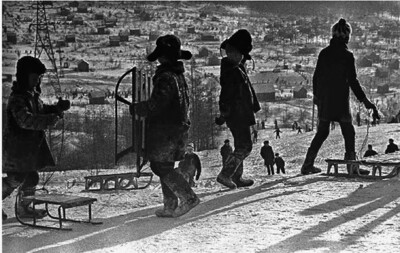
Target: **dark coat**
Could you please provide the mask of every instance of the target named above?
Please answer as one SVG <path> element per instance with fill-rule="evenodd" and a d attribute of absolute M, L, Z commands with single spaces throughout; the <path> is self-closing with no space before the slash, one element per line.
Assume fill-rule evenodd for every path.
<path fill-rule="evenodd" d="M 397 145 L 393 143 L 389 143 L 391 144 L 387 145 L 387 149 L 385 150 L 385 154 L 392 153 L 396 152 L 394 151 L 399 151 L 399 149 Z"/>
<path fill-rule="evenodd" d="M 268 145 L 269 146 L 263 146 L 260 153 L 265 162 L 265 164 L 273 164 L 274 162 L 274 153 L 272 147 Z"/>
<path fill-rule="evenodd" d="M 153 78 L 153 88 L 151 96 L 147 101 L 141 102 L 136 106 L 135 111 L 136 114 L 147 117 L 146 148 L 146 156 L 150 161 L 163 162 L 170 162 L 182 160 L 185 153 L 186 144 L 188 139 L 188 132 L 190 125 L 188 114 L 189 106 L 188 88 L 183 74 L 184 70 L 183 63 L 179 61 L 171 65 L 164 64 L 159 65 Z"/>
<path fill-rule="evenodd" d="M 197 179 L 198 178 L 200 177 L 202 168 L 201 167 L 201 163 L 199 158 L 197 154 L 193 153 L 192 154 L 186 153 L 184 158 L 183 160 L 179 162 L 178 167 L 182 169 L 181 170 L 186 172 L 189 176 L 191 178 L 192 178 L 196 175 Z"/>
<path fill-rule="evenodd" d="M 235 126 L 250 126 L 255 124 L 255 115 L 253 115 L 261 109 L 253 87 L 243 66 L 233 64 L 230 59 L 224 57 L 221 62 L 221 71 L 220 78 L 221 90 L 219 102 L 220 111 L 226 120 L 228 127 Z"/>
<path fill-rule="evenodd" d="M 284 160 L 280 157 L 275 157 L 275 162 L 278 168 L 284 168 L 285 164 Z"/>
<path fill-rule="evenodd" d="M 340 121 L 351 122 L 351 115 L 349 101 L 349 88 L 351 88 L 357 99 L 361 101 L 366 97 L 357 78 L 353 53 L 349 51 L 346 44 L 335 39 L 332 39 L 329 46 L 325 48 L 320 52 L 313 78 L 313 86 L 314 102 L 318 107 L 318 116 L 320 120 L 333 121 Z"/>
<path fill-rule="evenodd" d="M 7 121 L 3 138 L 3 172 L 25 172 L 36 171 L 47 166 L 56 166 L 48 145 L 46 139 L 44 130 L 55 122 L 56 114 L 57 111 L 56 106 L 49 105 L 45 105 L 39 97 L 39 93 L 23 92 L 13 90 L 9 98 L 6 110 Z"/>
<path fill-rule="evenodd" d="M 367 150 L 364 155 L 364 157 L 368 157 L 373 156 L 378 154 L 376 151 L 372 150 Z"/>
<path fill-rule="evenodd" d="M 231 146 L 223 145 L 220 150 L 220 153 L 222 157 L 223 161 L 223 162 L 227 159 L 230 154 L 232 154 L 233 150 Z"/>

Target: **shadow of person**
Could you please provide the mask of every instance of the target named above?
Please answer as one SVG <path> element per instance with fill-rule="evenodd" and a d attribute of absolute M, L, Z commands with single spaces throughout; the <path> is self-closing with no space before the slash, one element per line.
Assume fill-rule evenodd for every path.
<path fill-rule="evenodd" d="M 351 206 L 361 205 L 345 214 L 342 210 L 336 214 L 332 214 L 333 218 L 326 221 L 321 221 L 316 225 L 303 230 L 299 233 L 280 242 L 272 245 L 263 250 L 258 253 L 277 252 L 290 252 L 323 249 L 330 252 L 340 252 L 352 245 L 356 244 L 358 240 L 366 235 L 379 225 L 393 217 L 398 216 L 400 212 L 400 205 L 394 204 L 394 208 L 383 208 L 386 206 L 393 206 L 392 204 L 398 201 L 400 194 L 400 181 L 397 180 L 381 181 L 371 184 L 369 187 L 358 189 L 347 197 L 337 200 L 333 200 L 318 206 L 310 208 L 300 212 L 303 215 L 315 215 L 323 213 L 336 211 Z M 380 216 L 370 220 L 370 222 L 362 222 L 357 225 L 361 225 L 350 233 L 348 232 L 340 234 L 341 240 L 321 240 L 320 236 L 345 224 L 353 221 L 363 216 L 369 215 L 380 208 L 387 212 Z"/>
<path fill-rule="evenodd" d="M 93 226 L 84 225 L 80 224 L 74 225 L 73 231 L 67 233 L 60 231 L 53 231 L 50 233 L 44 233 L 36 235 L 30 238 L 25 238 L 21 244 L 21 237 L 10 235 L 3 237 L 3 249 L 12 249 L 17 247 L 22 252 L 43 250 L 53 252 L 63 251 L 64 252 L 79 252 L 87 250 L 95 250 L 120 245 L 124 243 L 133 242 L 156 235 L 160 234 L 164 232 L 207 217 L 255 203 L 277 198 L 304 191 L 295 189 L 267 196 L 260 194 L 273 189 L 273 187 L 291 178 L 284 178 L 276 181 L 266 183 L 250 189 L 244 189 L 226 192 L 222 195 L 203 202 L 187 214 L 178 218 L 158 218 L 153 214 L 159 206 L 148 208 L 124 215 L 106 219 L 99 219 L 99 221 L 103 221 L 103 225 Z M 250 200 L 246 198 L 259 194 Z"/>

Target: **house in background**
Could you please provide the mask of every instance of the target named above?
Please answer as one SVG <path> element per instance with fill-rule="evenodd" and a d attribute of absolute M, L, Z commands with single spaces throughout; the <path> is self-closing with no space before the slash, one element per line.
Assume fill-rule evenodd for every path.
<path fill-rule="evenodd" d="M 141 30 L 139 29 L 130 29 L 130 35 L 139 36 L 141 36 Z"/>
<path fill-rule="evenodd" d="M 12 44 L 17 44 L 17 36 L 15 32 L 7 32 L 6 37 L 7 35 L 7 42 L 8 42 Z"/>
<path fill-rule="evenodd" d="M 105 92 L 103 91 L 93 91 L 88 94 L 89 100 L 89 104 L 107 104 L 107 102 L 105 100 Z"/>
<path fill-rule="evenodd" d="M 268 102 L 275 101 L 275 89 L 273 84 L 271 83 L 267 83 L 269 84 L 263 83 L 265 84 L 257 84 L 253 85 L 253 87 L 257 96 L 257 99 L 261 102 Z"/>
<path fill-rule="evenodd" d="M 75 35 L 66 35 L 65 40 L 67 43 L 75 43 L 76 41 Z"/>
<path fill-rule="evenodd" d="M 109 36 L 109 42 L 110 46 L 120 46 L 120 37 L 118 36 Z"/>
<path fill-rule="evenodd" d="M 293 89 L 293 98 L 307 98 L 307 89 L 305 87 L 301 86 L 299 87 L 297 87 Z"/>
<path fill-rule="evenodd" d="M 78 60 L 77 67 L 78 72 L 89 72 L 89 63 L 84 60 L 80 60 L 79 62 Z"/>
<path fill-rule="evenodd" d="M 382 94 L 388 93 L 389 91 L 389 84 L 385 83 L 380 83 L 382 84 L 378 84 L 377 87 L 377 93 Z"/>

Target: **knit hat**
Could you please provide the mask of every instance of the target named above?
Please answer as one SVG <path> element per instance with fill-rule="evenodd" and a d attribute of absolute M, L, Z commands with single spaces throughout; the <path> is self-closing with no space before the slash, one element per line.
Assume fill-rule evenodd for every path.
<path fill-rule="evenodd" d="M 30 73 L 35 73 L 39 75 L 43 74 L 46 72 L 46 68 L 44 64 L 37 58 L 35 58 L 31 56 L 24 56 L 18 60 L 16 68 L 16 75 L 18 76 L 27 75 Z"/>
<path fill-rule="evenodd" d="M 348 38 L 351 32 L 351 27 L 349 23 L 347 23 L 345 19 L 341 18 L 340 19 L 337 23 L 332 26 L 332 35 L 333 37 L 342 38 Z"/>
<path fill-rule="evenodd" d="M 156 47 L 154 51 L 147 56 L 147 59 L 152 62 L 158 59 L 159 57 L 164 56 L 172 60 L 176 60 L 181 59 L 187 60 L 191 59 L 192 55 L 191 52 L 185 50 L 181 50 L 181 43 L 178 37 L 177 37 L 173 35 L 166 35 L 158 38 L 156 42 Z"/>
<path fill-rule="evenodd" d="M 249 60 L 252 58 L 249 54 L 253 47 L 252 46 L 252 39 L 250 33 L 245 29 L 241 29 L 236 32 L 228 39 L 222 42 L 221 47 L 219 48 L 226 49 L 226 45 L 228 44 L 232 46 L 237 49 L 240 53 L 244 55 L 244 59 Z"/>
<path fill-rule="evenodd" d="M 225 143 L 229 143 L 230 142 L 229 139 L 227 139 L 223 142 Z"/>

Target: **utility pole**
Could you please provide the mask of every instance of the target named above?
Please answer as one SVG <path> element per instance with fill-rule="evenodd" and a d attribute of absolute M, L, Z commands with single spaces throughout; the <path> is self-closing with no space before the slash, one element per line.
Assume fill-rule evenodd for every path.
<path fill-rule="evenodd" d="M 39 59 L 44 51 L 51 64 L 51 70 L 47 71 L 49 82 L 52 86 L 55 92 L 56 96 L 60 97 L 62 92 L 60 84 L 56 61 L 54 55 L 53 47 L 51 42 L 49 30 L 49 25 L 53 25 L 55 29 L 55 23 L 48 20 L 46 13 L 46 6 L 52 6 L 52 2 L 46 1 L 36 1 L 36 18 L 35 22 L 29 25 L 29 30 L 31 30 L 31 27 L 34 26 L 36 30 L 35 43 L 34 56 Z"/>

